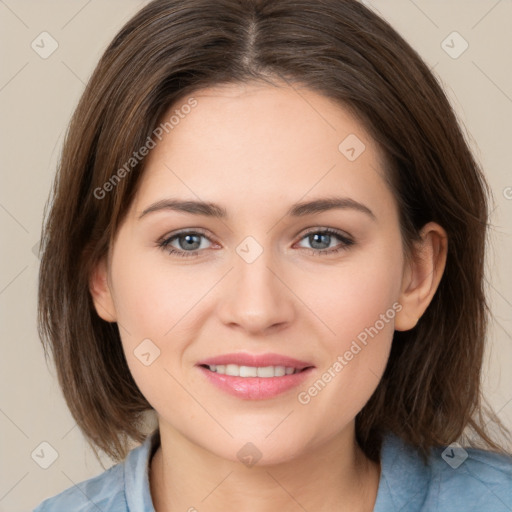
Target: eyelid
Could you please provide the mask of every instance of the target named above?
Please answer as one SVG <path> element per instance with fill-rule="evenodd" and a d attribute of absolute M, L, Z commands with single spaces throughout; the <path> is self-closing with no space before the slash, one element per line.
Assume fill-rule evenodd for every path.
<path fill-rule="evenodd" d="M 310 228 L 306 228 L 306 231 L 301 231 L 297 236 L 301 235 L 301 239 L 311 233 L 324 232 L 328 232 L 336 235 L 343 238 L 349 239 L 353 241 L 354 237 L 347 232 L 339 229 L 325 226 L 315 226 Z"/>
<path fill-rule="evenodd" d="M 181 235 L 188 234 L 199 234 L 203 236 L 213 242 L 214 238 L 210 232 L 202 228 L 186 228 L 175 231 L 173 231 L 164 235 L 157 240 L 157 244 L 158 243 L 164 242 L 172 238 L 175 238 Z"/>

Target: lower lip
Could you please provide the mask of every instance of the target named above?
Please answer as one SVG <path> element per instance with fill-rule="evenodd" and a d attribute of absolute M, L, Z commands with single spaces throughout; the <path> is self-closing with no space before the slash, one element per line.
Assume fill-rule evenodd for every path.
<path fill-rule="evenodd" d="M 269 399 L 300 385 L 310 375 L 314 368 L 312 367 L 298 373 L 279 377 L 271 377 L 267 378 L 255 377 L 239 377 L 219 374 L 201 366 L 199 368 L 209 380 L 209 381 L 220 389 L 232 395 L 242 399 L 255 400 Z"/>

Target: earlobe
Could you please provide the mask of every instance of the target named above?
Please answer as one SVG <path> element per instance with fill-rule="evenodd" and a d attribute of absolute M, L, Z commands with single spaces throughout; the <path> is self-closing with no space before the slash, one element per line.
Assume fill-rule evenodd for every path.
<path fill-rule="evenodd" d="M 429 305 L 439 285 L 445 268 L 447 255 L 448 243 L 447 235 L 444 229 L 436 223 L 430 222 L 425 225 L 420 232 L 421 240 L 415 244 L 413 253 L 405 265 L 402 281 L 402 288 L 399 300 L 402 308 L 395 317 L 395 330 L 404 331 L 413 329 Z"/>
<path fill-rule="evenodd" d="M 94 304 L 97 313 L 102 319 L 108 322 L 113 322 L 117 321 L 112 293 L 108 281 L 108 270 L 105 256 L 100 262 L 98 262 L 91 274 L 89 280 L 89 288 Z"/>

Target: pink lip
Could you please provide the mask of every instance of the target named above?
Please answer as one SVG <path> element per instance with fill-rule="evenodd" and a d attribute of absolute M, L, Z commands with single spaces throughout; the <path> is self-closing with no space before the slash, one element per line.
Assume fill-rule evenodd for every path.
<path fill-rule="evenodd" d="M 197 363 L 197 365 L 216 365 L 235 364 L 239 366 L 265 367 L 268 366 L 279 366 L 292 367 L 300 370 L 314 365 L 310 363 L 286 356 L 272 353 L 258 354 L 256 355 L 244 353 L 230 353 L 206 359 Z"/>
<path fill-rule="evenodd" d="M 301 384 L 314 370 L 314 366 L 306 362 L 272 353 L 257 355 L 238 353 L 232 353 L 203 360 L 197 364 L 200 370 L 210 382 L 220 389 L 239 398 L 253 400 L 269 399 L 293 388 Z M 201 365 L 224 365 L 226 364 L 235 364 L 241 366 L 251 366 L 255 367 L 276 366 L 292 367 L 301 370 L 300 373 L 268 378 L 256 377 L 237 377 L 219 374 L 210 370 Z"/>

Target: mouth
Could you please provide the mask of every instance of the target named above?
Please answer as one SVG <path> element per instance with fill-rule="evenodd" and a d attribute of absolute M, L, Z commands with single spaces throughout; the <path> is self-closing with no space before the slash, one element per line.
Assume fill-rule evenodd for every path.
<path fill-rule="evenodd" d="M 302 384 L 315 371 L 315 366 L 310 363 L 293 358 L 276 354 L 264 354 L 258 355 L 242 353 L 232 353 L 201 361 L 196 365 L 206 379 L 207 383 L 212 384 L 217 388 L 235 397 L 247 400 L 258 400 L 269 399 L 286 392 Z"/>

